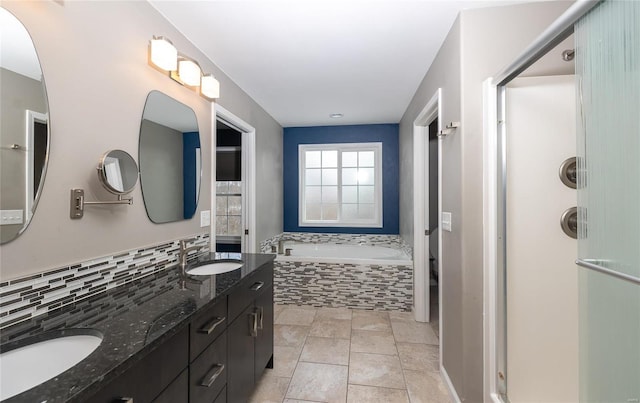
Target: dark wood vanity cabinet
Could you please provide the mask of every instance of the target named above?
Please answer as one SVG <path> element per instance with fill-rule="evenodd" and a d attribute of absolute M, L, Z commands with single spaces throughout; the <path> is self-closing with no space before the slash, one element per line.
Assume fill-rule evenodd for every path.
<path fill-rule="evenodd" d="M 233 321 L 228 328 L 228 357 L 229 369 L 227 383 L 227 394 L 228 402 L 247 402 L 256 384 L 266 367 L 272 367 L 273 347 L 273 323 L 274 319 L 273 304 L 272 265 L 252 281 L 247 283 L 247 292 L 240 291 L 237 295 L 231 294 L 229 298 L 230 307 L 234 298 L 236 303 L 242 303 L 246 307 Z"/>

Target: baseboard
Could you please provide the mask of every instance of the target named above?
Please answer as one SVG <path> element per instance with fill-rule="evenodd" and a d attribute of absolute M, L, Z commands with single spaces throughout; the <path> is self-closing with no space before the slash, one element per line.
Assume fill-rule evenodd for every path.
<path fill-rule="evenodd" d="M 461 403 L 461 401 L 454 386 L 453 385 L 444 367 L 441 364 L 440 368 L 440 372 L 442 377 L 449 392 L 451 399 L 456 403 Z"/>

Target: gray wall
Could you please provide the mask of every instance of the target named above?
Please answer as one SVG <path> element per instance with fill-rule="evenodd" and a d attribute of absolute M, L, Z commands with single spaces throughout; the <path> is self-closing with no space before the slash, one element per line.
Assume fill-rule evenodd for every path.
<path fill-rule="evenodd" d="M 443 140 L 443 180 L 442 209 L 453 213 L 453 232 L 443 232 L 443 269 L 441 275 L 443 303 L 442 327 L 443 364 L 462 401 L 479 402 L 483 400 L 483 355 L 482 188 L 482 82 L 499 71 L 510 62 L 572 3 L 560 1 L 462 11 L 405 113 L 400 123 L 401 171 L 401 235 L 406 241 L 413 242 L 412 186 L 413 182 L 412 137 L 412 123 L 439 86 L 443 88 L 443 122 L 461 121 L 461 128 Z"/>
<path fill-rule="evenodd" d="M 282 127 L 146 2 L 37 2 L 3 1 L 2 5 L 21 20 L 33 38 L 41 62 L 49 99 L 51 124 L 51 151 L 48 171 L 41 199 L 30 226 L 18 239 L 1 246 L 1 281 L 7 280 L 92 258 L 207 231 L 199 226 L 200 210 L 211 210 L 211 136 L 211 103 L 190 90 L 179 85 L 147 64 L 147 47 L 152 35 L 168 36 L 180 51 L 198 60 L 205 71 L 213 73 L 221 84 L 220 104 L 257 129 L 257 165 L 258 241 L 282 232 Z M 95 170 L 99 156 L 108 149 L 118 148 L 127 151 L 137 159 L 140 122 L 147 94 L 152 90 L 159 90 L 192 108 L 197 116 L 203 151 L 203 176 L 199 206 L 192 220 L 156 225 L 147 218 L 139 185 L 132 193 L 135 203 L 131 206 L 89 206 L 82 220 L 70 220 L 69 215 L 69 190 L 74 187 L 84 187 L 86 200 L 113 199 L 98 183 Z"/>

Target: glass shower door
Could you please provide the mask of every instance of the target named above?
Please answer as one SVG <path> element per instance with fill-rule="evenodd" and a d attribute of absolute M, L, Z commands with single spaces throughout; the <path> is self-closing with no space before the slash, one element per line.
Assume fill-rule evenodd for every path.
<path fill-rule="evenodd" d="M 603 1 L 575 25 L 578 124 L 578 170 L 579 240 L 578 244 L 579 284 L 580 402 L 640 402 L 640 1 Z"/>

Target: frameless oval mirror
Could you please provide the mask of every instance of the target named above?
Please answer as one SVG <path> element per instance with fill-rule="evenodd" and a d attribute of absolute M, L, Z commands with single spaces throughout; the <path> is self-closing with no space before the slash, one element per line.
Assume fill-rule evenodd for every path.
<path fill-rule="evenodd" d="M 131 192 L 137 183 L 138 175 L 138 167 L 132 156 L 126 152 L 121 150 L 112 150 L 105 153 L 101 158 L 98 165 L 98 175 L 101 182 L 106 189 L 110 192 L 117 195 L 122 195 Z"/>
<path fill-rule="evenodd" d="M 196 211 L 199 194 L 201 174 L 201 156 L 199 130 L 195 113 L 191 108 L 158 91 L 153 91 L 148 94 L 141 122 L 139 145 L 139 160 L 141 184 L 144 202 L 148 217 L 155 223 L 163 223 L 191 219 Z"/>
<path fill-rule="evenodd" d="M 0 7 L 0 47 L 2 54 L 0 61 L 0 152 L 0 243 L 6 243 L 18 237 L 27 227 L 35 211 L 45 178 L 50 140 L 50 131 L 47 96 L 41 68 L 34 45 L 28 32 L 19 20 L 5 9 Z"/>

